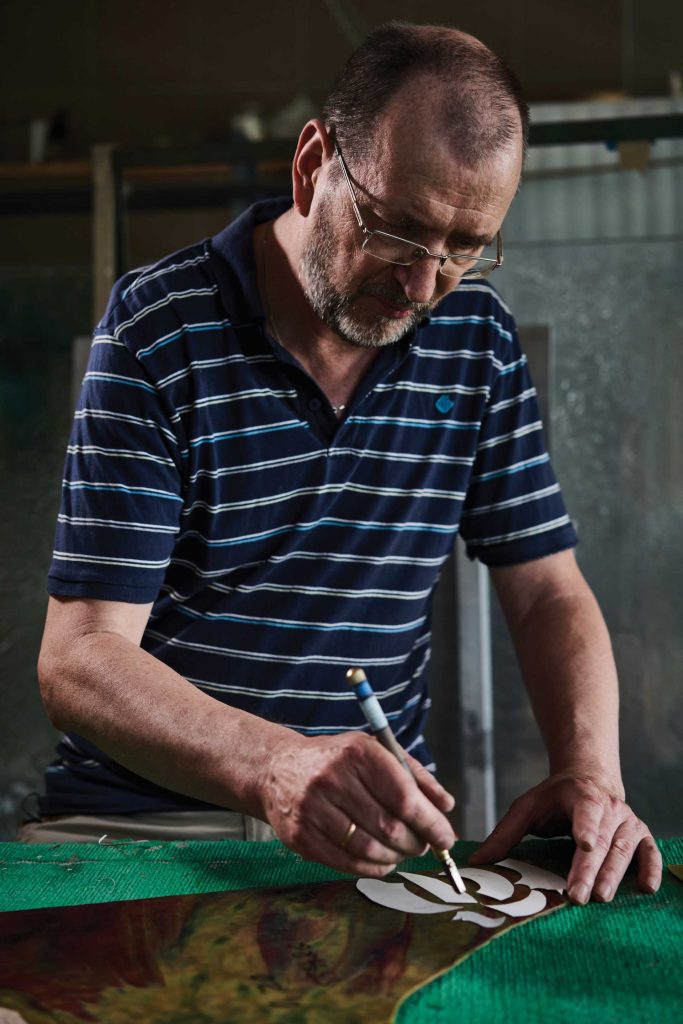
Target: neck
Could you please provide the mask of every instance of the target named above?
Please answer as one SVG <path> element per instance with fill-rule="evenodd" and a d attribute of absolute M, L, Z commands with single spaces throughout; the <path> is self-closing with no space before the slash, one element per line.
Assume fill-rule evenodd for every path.
<path fill-rule="evenodd" d="M 299 276 L 300 248 L 299 236 L 289 211 L 276 220 L 256 226 L 254 234 L 259 291 L 262 297 L 269 330 L 274 338 L 297 360 L 325 393 L 331 405 L 340 411 L 348 404 L 359 382 L 378 354 L 376 349 L 351 346 L 324 324 L 315 313 L 305 296 Z"/>

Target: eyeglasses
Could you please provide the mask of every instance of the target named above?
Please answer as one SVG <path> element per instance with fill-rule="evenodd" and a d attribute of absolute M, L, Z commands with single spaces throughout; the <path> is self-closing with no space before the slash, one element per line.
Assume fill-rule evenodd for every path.
<path fill-rule="evenodd" d="M 346 164 L 337 144 L 334 143 L 335 154 L 341 167 L 350 196 L 356 218 L 364 236 L 361 250 L 385 262 L 409 266 L 427 257 L 439 260 L 439 272 L 448 277 L 482 278 L 503 264 L 503 244 L 500 230 L 496 236 L 496 257 L 488 256 L 452 253 L 433 253 L 424 246 L 407 239 L 379 230 L 371 230 L 365 223 L 361 214 L 355 191 Z"/>

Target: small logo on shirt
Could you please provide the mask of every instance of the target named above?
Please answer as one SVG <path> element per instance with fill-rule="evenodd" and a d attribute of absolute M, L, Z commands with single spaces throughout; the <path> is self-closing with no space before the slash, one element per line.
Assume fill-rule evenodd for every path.
<path fill-rule="evenodd" d="M 435 402 L 435 406 L 438 411 L 443 414 L 446 414 L 452 410 L 455 403 L 448 395 L 442 394 Z"/>

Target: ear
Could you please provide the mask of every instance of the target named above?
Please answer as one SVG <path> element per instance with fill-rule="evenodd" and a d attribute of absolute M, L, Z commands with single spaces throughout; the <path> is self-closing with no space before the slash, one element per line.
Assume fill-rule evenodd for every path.
<path fill-rule="evenodd" d="M 299 138 L 292 168 L 292 190 L 295 209 L 302 216 L 307 216 L 310 210 L 317 181 L 323 168 L 334 155 L 333 145 L 324 122 L 318 119 L 313 119 L 304 126 Z"/>

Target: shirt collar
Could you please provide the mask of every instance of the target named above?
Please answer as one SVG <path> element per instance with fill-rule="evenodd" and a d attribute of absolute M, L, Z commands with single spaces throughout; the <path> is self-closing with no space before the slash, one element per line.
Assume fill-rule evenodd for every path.
<path fill-rule="evenodd" d="M 218 234 L 210 239 L 211 250 L 221 258 L 214 262 L 219 286 L 226 308 L 235 324 L 265 319 L 263 304 L 258 288 L 253 239 L 254 228 L 259 224 L 277 218 L 293 204 L 291 198 L 279 197 L 252 205 Z"/>

